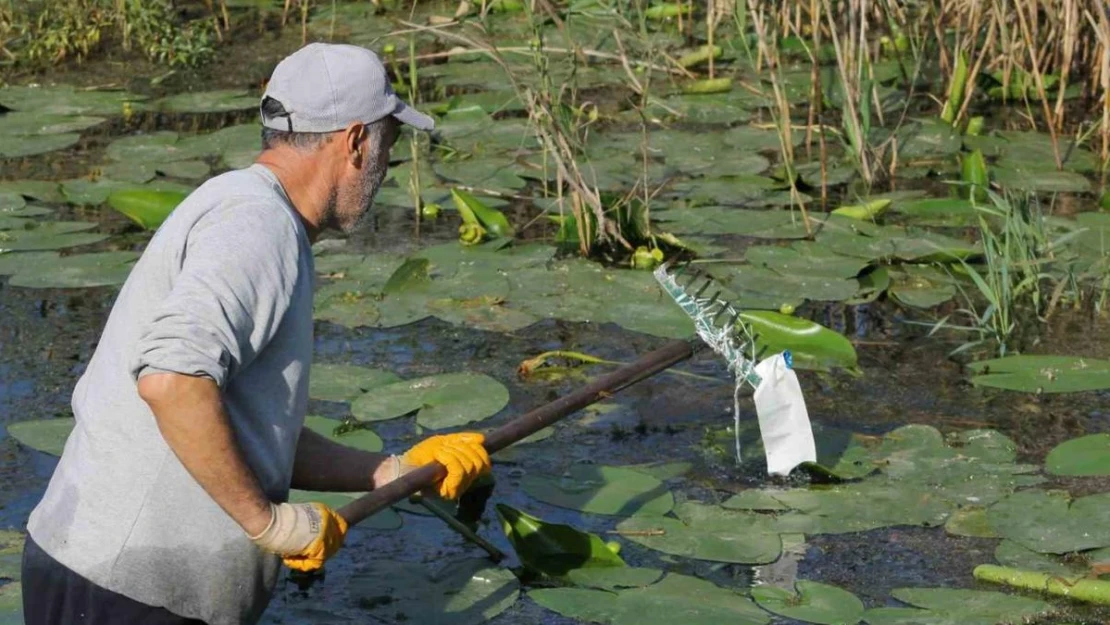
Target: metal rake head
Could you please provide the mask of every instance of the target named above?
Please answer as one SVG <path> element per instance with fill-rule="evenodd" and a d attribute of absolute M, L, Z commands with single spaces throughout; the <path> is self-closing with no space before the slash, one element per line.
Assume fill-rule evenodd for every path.
<path fill-rule="evenodd" d="M 733 373 L 754 387 L 761 381 L 753 369 L 758 355 L 755 351 L 758 337 L 741 318 L 741 312 L 728 301 L 721 298 L 721 288 L 716 289 L 711 297 L 703 297 L 716 282 L 714 278 L 696 268 L 688 260 L 680 265 L 669 262 L 660 265 L 654 272 L 656 280 L 694 322 L 698 336 L 715 351 L 725 359 Z M 689 277 L 684 284 L 679 279 Z M 720 325 L 722 318 L 728 321 Z"/>

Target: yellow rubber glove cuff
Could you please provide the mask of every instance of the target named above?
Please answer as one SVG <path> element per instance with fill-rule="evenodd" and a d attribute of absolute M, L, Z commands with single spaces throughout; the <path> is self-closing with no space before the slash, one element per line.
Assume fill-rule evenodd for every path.
<path fill-rule="evenodd" d="M 292 569 L 305 572 L 319 570 L 325 561 L 337 552 L 343 544 L 348 528 L 347 522 L 325 504 L 315 502 L 299 504 L 282 503 L 277 505 L 271 504 L 272 518 L 268 527 L 260 535 L 251 537 L 252 541 L 262 549 L 282 556 L 285 564 Z"/>
<path fill-rule="evenodd" d="M 483 446 L 485 439 L 484 435 L 474 432 L 459 433 L 433 436 L 419 443 L 402 456 L 402 463 L 416 467 L 436 461 L 447 467 L 447 475 L 437 486 L 437 493 L 445 499 L 454 500 L 467 490 L 475 480 L 491 471 L 492 465 L 488 454 Z"/>

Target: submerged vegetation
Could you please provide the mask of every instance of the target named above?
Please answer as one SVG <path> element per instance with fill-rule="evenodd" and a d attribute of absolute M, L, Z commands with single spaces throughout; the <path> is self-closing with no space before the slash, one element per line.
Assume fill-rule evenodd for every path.
<path fill-rule="evenodd" d="M 468 625 L 553 618 L 606 623 L 768 623 L 778 617 L 813 623 L 1094 622 L 1103 616 L 1059 599 L 1073 586 L 1099 601 L 1110 554 L 1105 394 L 1110 387 L 1110 191 L 1110 12 L 1103 0 L 709 0 L 491 0 L 438 3 L 348 0 L 0 0 L 0 290 L 13 300 L 0 329 L 33 343 L 29 328 L 81 310 L 84 293 L 111 299 L 152 232 L 193 188 L 220 172 L 250 164 L 259 150 L 258 77 L 238 67 L 244 48 L 264 45 L 283 54 L 305 41 L 343 41 L 368 46 L 383 56 L 399 94 L 437 117 L 434 134 L 406 133 L 398 144 L 368 237 L 326 238 L 315 245 L 320 362 L 313 365 L 311 429 L 364 450 L 391 449 L 428 430 L 478 428 L 627 361 L 633 349 L 692 333 L 691 320 L 662 293 L 649 270 L 678 258 L 713 277 L 764 355 L 789 350 L 801 375 L 818 443 L 818 458 L 781 481 L 763 473 L 760 432 L 750 417 L 733 431 L 723 365 L 708 359 L 664 375 L 638 400 L 604 398 L 580 422 L 559 424 L 497 454 L 497 505 L 464 501 L 457 512 L 464 526 L 517 555 L 516 569 L 456 556 L 464 540 L 430 556 L 387 532 L 436 518 L 409 501 L 382 512 L 364 526 L 386 535 L 359 573 L 339 576 L 350 605 L 326 607 L 349 617 Z M 15 411 L 7 432 L 26 447 L 57 456 L 74 420 Z M 320 621 L 317 595 L 284 597 L 276 619 Z M 952 576 L 917 569 L 934 550 L 950 550 Z M 22 533 L 0 536 L 0 571 L 21 547 Z M 885 389 L 879 416 L 855 395 L 869 385 Z M 82 355 L 99 330 L 96 315 L 79 330 Z M 860 547 L 892 553 L 893 576 Z M 74 361 L 66 360 L 49 384 L 67 388 Z M 0 587 L 0 620 L 17 590 L 17 581 Z M 735 462 L 734 435 L 743 441 L 745 463 Z M 976 583 L 977 577 L 1046 593 Z M 941 546 L 915 552 L 913 538 Z M 121 76 L 120 61 L 144 68 Z M 324 495 L 294 491 L 296 501 Z"/>

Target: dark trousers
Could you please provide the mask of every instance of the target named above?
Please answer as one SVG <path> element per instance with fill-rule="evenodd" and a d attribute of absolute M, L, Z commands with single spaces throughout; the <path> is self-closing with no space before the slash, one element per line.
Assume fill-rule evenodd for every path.
<path fill-rule="evenodd" d="M 91 625 L 128 625 L 132 624 L 155 625 L 205 625 L 202 621 L 180 617 L 162 608 L 146 605 L 100 587 L 73 572 L 44 552 L 28 534 L 22 560 L 22 590 L 25 625 L 68 625 L 72 624 Z"/>

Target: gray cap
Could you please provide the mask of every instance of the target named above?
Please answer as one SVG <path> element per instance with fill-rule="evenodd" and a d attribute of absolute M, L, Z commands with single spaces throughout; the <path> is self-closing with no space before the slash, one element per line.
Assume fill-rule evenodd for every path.
<path fill-rule="evenodd" d="M 368 49 L 352 45 L 312 43 L 285 58 L 276 66 L 263 97 L 269 96 L 282 104 L 287 114 L 279 117 L 262 117 L 263 125 L 273 129 L 294 132 L 329 132 L 341 130 L 352 122 L 371 123 L 390 115 L 404 123 L 425 131 L 434 129 L 434 119 L 417 111 L 398 98 L 391 86 L 385 67 L 378 56 Z"/>

